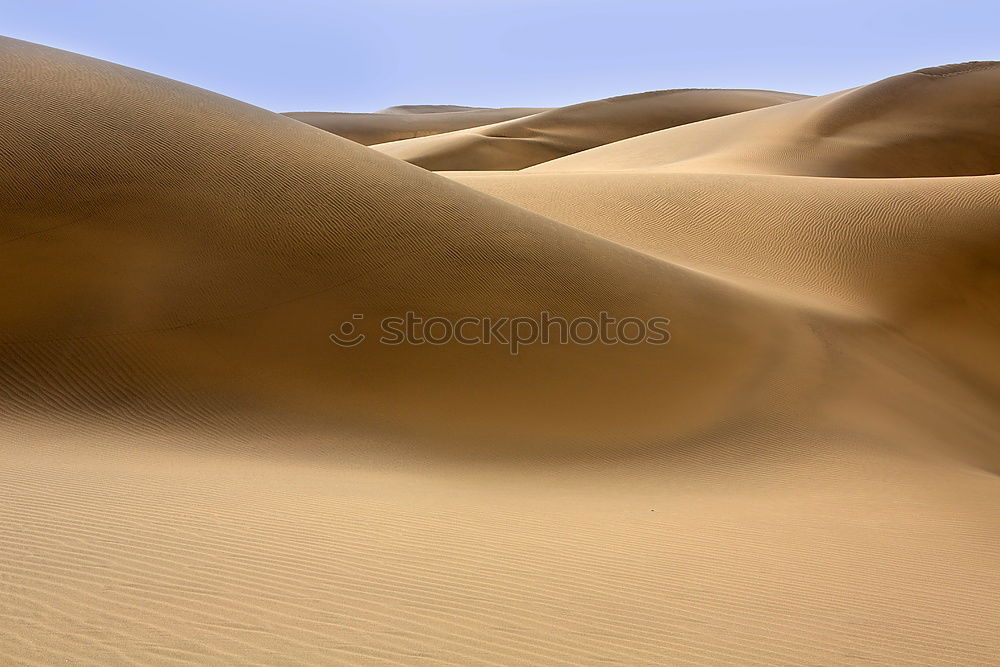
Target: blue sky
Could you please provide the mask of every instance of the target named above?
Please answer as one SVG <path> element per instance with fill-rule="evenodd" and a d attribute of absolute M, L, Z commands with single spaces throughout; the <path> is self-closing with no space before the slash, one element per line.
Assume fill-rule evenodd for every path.
<path fill-rule="evenodd" d="M 444 103 L 484 106 L 555 106 L 631 92 L 680 87 L 731 87 L 764 88 L 816 94 L 850 87 L 925 66 L 976 59 L 1000 59 L 1000 0 L 963 1 L 691 0 L 280 0 L 0 0 L 0 33 L 98 57 L 207 88 L 273 110 L 373 110 L 395 104 Z"/>

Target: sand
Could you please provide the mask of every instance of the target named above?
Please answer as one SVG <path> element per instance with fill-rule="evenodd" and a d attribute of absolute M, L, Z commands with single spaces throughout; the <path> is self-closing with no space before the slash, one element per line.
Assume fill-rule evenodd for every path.
<path fill-rule="evenodd" d="M 364 145 L 369 145 L 433 135 L 531 115 L 546 110 L 537 108 L 514 108 L 490 109 L 463 107 L 452 105 L 403 105 L 372 113 L 326 112 L 286 112 L 286 116 Z"/>
<path fill-rule="evenodd" d="M 372 146 L 376 150 L 430 170 L 517 170 L 606 144 L 667 128 L 716 117 L 803 99 L 803 95 L 755 90 L 695 90 L 655 91 L 588 102 L 545 111 L 497 123 L 412 139 L 398 140 Z"/>
<path fill-rule="evenodd" d="M 1000 131 L 995 120 L 1000 111 L 1000 62 L 976 62 L 921 69 L 857 88 L 745 113 L 648 134 L 537 166 L 538 171 L 558 171 L 650 169 L 688 173 L 757 173 L 836 177 L 896 177 L 982 175 L 1000 173 Z"/>
<path fill-rule="evenodd" d="M 6 38 L 0 44 L 0 245 L 0 517 L 0 657 L 5 664 L 890 664 L 990 664 L 1000 655 L 1000 542 L 995 538 L 1000 510 L 1000 363 L 994 349 L 1000 329 L 1000 183 L 986 110 L 995 109 L 1000 87 L 986 64 L 911 74 L 839 94 L 790 100 L 703 121 L 702 96 L 649 95 L 679 108 L 692 99 L 691 123 L 636 134 L 638 109 L 618 141 L 609 137 L 609 116 L 568 115 L 565 148 L 524 171 L 498 170 L 500 150 L 455 158 L 464 170 L 436 173 L 288 117 L 129 68 Z M 667 345 L 527 345 L 515 356 L 503 345 L 334 345 L 328 335 L 358 312 L 370 323 L 408 310 L 451 318 L 535 315 L 669 317 Z M 372 115 L 371 134 L 388 132 L 384 118 L 435 118 L 483 110 L 403 108 Z"/>

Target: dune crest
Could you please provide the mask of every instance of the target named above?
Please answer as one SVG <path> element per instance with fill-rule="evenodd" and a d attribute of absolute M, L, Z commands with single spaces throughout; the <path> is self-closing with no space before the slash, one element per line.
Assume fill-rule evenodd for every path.
<path fill-rule="evenodd" d="M 480 111 L 489 110 L 483 107 L 474 107 L 458 105 L 438 105 L 425 104 L 421 105 L 396 105 L 374 112 L 380 114 L 419 114 L 449 112 Z"/>
<path fill-rule="evenodd" d="M 605 144 L 670 127 L 801 99 L 803 95 L 755 90 L 682 89 L 647 92 L 576 104 L 502 122 L 425 137 L 390 142 L 373 146 L 376 150 L 431 170 L 517 170 Z"/>
<path fill-rule="evenodd" d="M 1000 133 L 994 120 L 1000 112 L 1000 63 L 983 62 L 919 70 L 846 91 L 655 132 L 552 161 L 530 168 L 537 171 L 652 169 L 680 172 L 772 174 L 837 177 L 912 177 L 984 175 L 1000 173 Z"/>
<path fill-rule="evenodd" d="M 405 105 L 371 113 L 321 112 L 288 112 L 283 115 L 364 145 L 369 145 L 426 136 L 518 118 L 544 111 L 546 109 L 530 108 L 485 109 L 447 105 Z"/>

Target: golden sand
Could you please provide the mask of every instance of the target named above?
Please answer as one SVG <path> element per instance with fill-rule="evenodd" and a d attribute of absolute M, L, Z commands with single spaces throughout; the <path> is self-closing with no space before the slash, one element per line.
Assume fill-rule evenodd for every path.
<path fill-rule="evenodd" d="M 0 661 L 6 664 L 652 664 L 989 664 L 1000 656 L 1000 479 L 1000 225 L 1000 66 L 981 64 L 927 70 L 816 98 L 762 91 L 665 91 L 550 110 L 397 109 L 330 122 L 353 140 L 207 91 L 83 56 L 5 38 L 0 46 Z M 527 345 L 517 356 L 498 345 L 334 345 L 328 335 L 357 312 L 371 322 L 407 311 L 450 318 L 531 315 L 669 317 L 669 345 Z M 364 147 L 399 136 L 431 136 Z"/>

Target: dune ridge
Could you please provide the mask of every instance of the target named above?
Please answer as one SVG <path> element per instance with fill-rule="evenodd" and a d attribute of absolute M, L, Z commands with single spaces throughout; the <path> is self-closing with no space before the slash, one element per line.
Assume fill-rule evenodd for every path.
<path fill-rule="evenodd" d="M 791 101 L 622 139 L 518 171 L 431 171 L 289 117 L 143 72 L 10 38 L 0 43 L 0 487 L 0 659 L 9 664 L 761 664 L 990 664 L 999 653 L 1000 547 L 995 537 L 1000 501 L 1000 368 L 993 353 L 1000 328 L 999 183 L 987 142 L 970 149 L 998 88 L 992 64 L 934 68 L 833 95 Z M 669 317 L 668 345 L 526 345 L 517 356 L 501 345 L 334 345 L 329 334 L 361 312 L 365 326 L 408 310 L 441 317 L 594 316 Z M 605 137 L 607 119 L 584 104 L 581 119 L 560 109 L 545 116 L 552 136 Z M 415 106 L 354 119 L 360 137 L 387 132 L 389 116 L 439 124 L 443 116 L 481 113 Z M 700 96 L 682 95 L 676 113 L 697 113 Z M 474 150 L 465 164 L 493 164 Z"/>
<path fill-rule="evenodd" d="M 539 171 L 650 169 L 685 172 L 777 174 L 834 177 L 909 177 L 986 175 L 1000 173 L 1000 135 L 994 120 L 1000 111 L 1000 62 L 979 62 L 919 70 L 848 90 L 758 110 L 651 133 L 531 167 Z"/>
<path fill-rule="evenodd" d="M 802 99 L 802 95 L 769 91 L 745 90 L 680 89 L 639 93 L 577 104 L 487 125 L 450 132 L 374 145 L 374 149 L 430 170 L 517 170 L 630 137 L 701 120 Z"/>
<path fill-rule="evenodd" d="M 365 145 L 369 145 L 437 134 L 531 115 L 546 110 L 537 108 L 518 108 L 488 109 L 450 105 L 403 105 L 372 113 L 327 112 L 285 112 L 285 116 Z"/>

